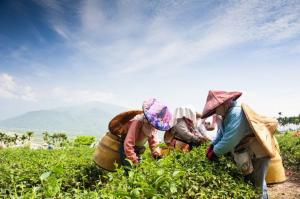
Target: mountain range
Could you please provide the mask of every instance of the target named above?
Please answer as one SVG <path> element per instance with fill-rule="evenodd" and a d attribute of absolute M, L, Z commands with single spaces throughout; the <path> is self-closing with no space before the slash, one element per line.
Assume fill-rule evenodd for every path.
<path fill-rule="evenodd" d="M 40 132 L 48 131 L 53 132 L 65 132 L 69 135 L 94 135 L 98 136 L 103 134 L 107 132 L 108 126 L 109 121 L 117 114 L 121 112 L 126 111 L 125 107 L 105 103 L 97 102 L 92 102 L 84 104 L 75 106 L 65 107 L 56 108 L 47 110 L 39 110 L 27 112 L 21 115 L 0 121 L 0 128 L 8 130 L 25 131 L 30 130 Z"/>

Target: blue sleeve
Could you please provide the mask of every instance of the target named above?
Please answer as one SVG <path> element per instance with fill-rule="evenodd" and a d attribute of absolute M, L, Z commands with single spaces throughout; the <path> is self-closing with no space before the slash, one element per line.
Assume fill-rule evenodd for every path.
<path fill-rule="evenodd" d="M 244 114 L 241 108 L 233 108 L 228 114 L 224 122 L 224 127 L 223 136 L 219 142 L 214 146 L 214 151 L 217 156 L 219 156 L 231 151 L 241 140 L 245 135 L 246 121 Z"/>
<path fill-rule="evenodd" d="M 221 128 L 219 128 L 217 132 L 217 136 L 216 137 L 212 142 L 212 143 L 214 146 L 220 141 L 223 136 L 223 129 Z"/>

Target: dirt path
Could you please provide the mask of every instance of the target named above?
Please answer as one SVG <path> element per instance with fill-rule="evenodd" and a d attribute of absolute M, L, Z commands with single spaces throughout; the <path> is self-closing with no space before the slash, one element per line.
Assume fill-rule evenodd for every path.
<path fill-rule="evenodd" d="M 276 184 L 268 186 L 268 190 L 269 196 L 271 199 L 300 199 L 300 171 L 286 171 L 287 181 L 283 182 L 285 183 Z"/>

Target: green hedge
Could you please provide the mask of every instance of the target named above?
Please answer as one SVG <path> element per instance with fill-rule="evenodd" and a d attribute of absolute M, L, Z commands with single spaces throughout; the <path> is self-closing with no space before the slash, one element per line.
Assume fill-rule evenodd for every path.
<path fill-rule="evenodd" d="M 283 159 L 284 165 L 286 168 L 290 168 L 298 170 L 300 170 L 300 137 L 296 137 L 294 134 L 296 133 L 294 132 L 285 132 L 287 133 L 277 135 L 277 139 L 280 147 L 281 153 L 281 155 Z"/>

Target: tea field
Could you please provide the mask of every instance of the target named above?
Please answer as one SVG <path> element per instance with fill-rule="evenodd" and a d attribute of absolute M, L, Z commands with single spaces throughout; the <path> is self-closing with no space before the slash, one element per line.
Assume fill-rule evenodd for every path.
<path fill-rule="evenodd" d="M 259 193 L 249 182 L 245 182 L 242 175 L 238 173 L 235 166 L 232 162 L 229 157 L 222 157 L 216 162 L 210 162 L 205 158 L 206 145 L 194 149 L 188 153 L 183 153 L 178 151 L 174 151 L 169 155 L 159 160 L 155 160 L 150 157 L 149 151 L 144 154 L 142 163 L 138 166 L 133 166 L 132 170 L 126 171 L 123 167 L 111 173 L 97 167 L 93 162 L 92 157 L 95 149 L 82 145 L 71 145 L 63 148 L 51 150 L 39 149 L 41 150 L 33 150 L 26 148 L 8 148 L 0 150 L 0 198 L 115 198 L 256 198 Z M 291 168 L 295 171 L 299 171 L 300 159 L 300 137 L 293 132 L 289 132 L 285 134 L 278 134 L 277 138 L 281 148 L 281 152 L 286 168 Z"/>
<path fill-rule="evenodd" d="M 281 134 L 277 135 L 278 142 L 280 146 L 281 154 L 282 157 L 284 161 L 284 164 L 285 168 L 289 168 L 300 171 L 300 131 L 296 132 L 292 132 L 290 131 L 283 134 Z"/>
<path fill-rule="evenodd" d="M 223 157 L 217 162 L 208 162 L 205 155 L 206 145 L 196 149 L 189 153 L 174 152 L 164 158 L 159 160 L 155 160 L 150 157 L 149 152 L 145 154 L 143 162 L 140 166 L 136 166 L 126 174 L 124 168 L 117 169 L 117 172 L 110 173 L 98 168 L 92 161 L 92 155 L 95 149 L 81 146 L 83 147 L 68 147 L 63 149 L 49 150 L 32 150 L 23 148 L 15 149 L 5 149 L 0 151 L 0 198 L 256 198 L 257 192 L 251 184 L 243 181 L 243 177 L 237 172 L 233 163 Z"/>

